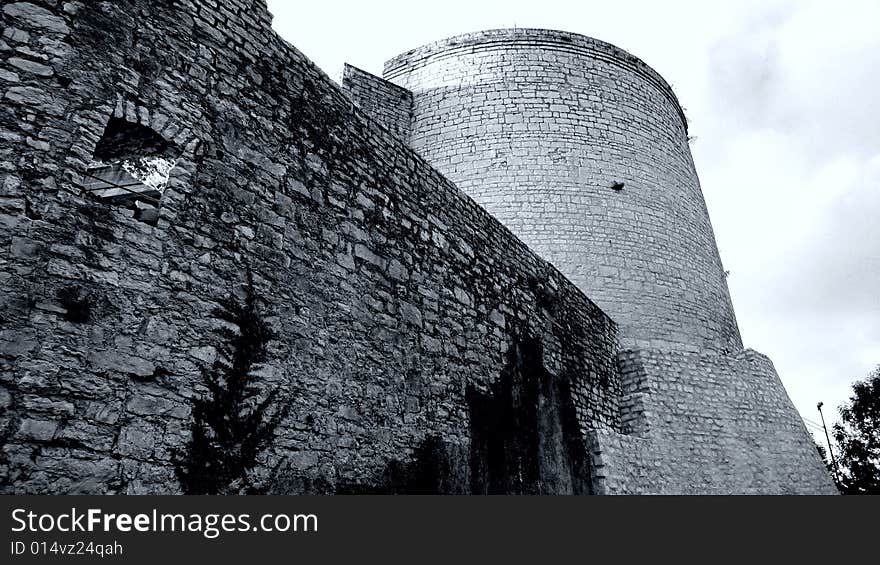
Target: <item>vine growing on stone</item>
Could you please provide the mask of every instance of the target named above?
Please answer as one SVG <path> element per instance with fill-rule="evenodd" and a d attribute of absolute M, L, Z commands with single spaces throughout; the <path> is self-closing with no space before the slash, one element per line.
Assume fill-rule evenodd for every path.
<path fill-rule="evenodd" d="M 193 402 L 192 437 L 176 459 L 176 472 L 185 494 L 229 494 L 258 492 L 248 479 L 248 473 L 256 464 L 258 456 L 274 438 L 277 426 L 287 413 L 286 403 L 276 403 L 280 387 L 264 393 L 257 385 L 254 373 L 266 360 L 268 344 L 278 337 L 261 316 L 250 272 L 243 301 L 232 296 L 222 299 L 213 314 L 228 325 L 217 331 L 223 339 L 214 364 L 203 369 L 202 378 L 208 393 Z"/>

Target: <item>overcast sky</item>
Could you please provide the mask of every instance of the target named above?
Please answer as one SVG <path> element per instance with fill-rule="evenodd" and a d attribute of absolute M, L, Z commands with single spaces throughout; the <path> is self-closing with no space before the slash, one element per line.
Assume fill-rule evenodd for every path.
<path fill-rule="evenodd" d="M 656 69 L 673 86 L 689 118 L 692 149 L 720 249 L 745 345 L 770 356 L 802 416 L 817 422 L 816 402 L 825 401 L 826 419 L 836 419 L 836 407 L 850 396 L 850 385 L 880 363 L 880 148 L 880 3 L 876 0 L 738 0 L 734 2 L 606 0 L 600 1 L 510 0 L 502 1 L 450 0 L 422 4 L 410 1 L 343 1 L 299 2 L 268 0 L 276 30 L 338 81 L 344 61 L 381 76 L 383 62 L 397 54 L 432 41 L 467 32 L 516 26 L 559 29 L 603 39 L 629 51 Z"/>

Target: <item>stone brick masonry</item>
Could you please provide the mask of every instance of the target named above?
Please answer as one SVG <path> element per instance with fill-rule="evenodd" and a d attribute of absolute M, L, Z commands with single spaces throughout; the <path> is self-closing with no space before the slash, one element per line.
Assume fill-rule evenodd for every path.
<path fill-rule="evenodd" d="M 515 232 L 524 242 L 554 264 L 620 324 L 623 346 L 684 348 L 696 351 L 738 349 L 741 343 L 711 227 L 690 154 L 683 112 L 667 83 L 643 62 L 610 45 L 577 35 L 545 30 L 514 29 L 475 33 L 445 40 L 401 55 L 386 63 L 385 78 L 413 91 L 412 146 L 432 164 Z"/>
<path fill-rule="evenodd" d="M 458 36 L 407 52 L 385 63 L 385 78 L 412 90 L 410 142 L 428 160 L 579 286 L 621 325 L 622 396 L 620 402 L 623 434 L 611 429 L 589 431 L 595 492 L 605 493 L 793 493 L 834 492 L 811 440 L 768 359 L 743 350 L 722 267 L 688 145 L 686 117 L 669 85 L 648 65 L 612 45 L 574 34 L 548 30 L 507 29 Z M 371 92 L 390 106 L 400 100 L 372 87 Z M 365 89 L 349 88 L 354 100 L 361 100 Z M 410 111 L 409 100 L 400 112 Z"/>
<path fill-rule="evenodd" d="M 411 133 L 412 117 L 412 92 L 387 81 L 381 79 L 350 65 L 345 65 L 343 79 L 343 86 L 347 92 L 365 112 L 402 140 L 409 141 Z"/>
<path fill-rule="evenodd" d="M 722 410 L 725 421 L 741 409 L 703 396 L 703 389 L 681 390 L 664 386 L 667 359 L 693 388 L 708 374 L 709 394 L 742 378 L 738 360 L 719 373 L 697 353 L 619 353 L 617 325 L 577 287 L 429 164 L 404 138 L 424 136 L 417 118 L 406 124 L 408 92 L 349 68 L 346 84 L 362 108 L 293 47 L 275 35 L 264 0 L 204 0 L 100 2 L 37 0 L 4 3 L 0 12 L 0 425 L 0 493 L 180 493 L 174 461 L 189 439 L 193 400 L 207 393 L 200 373 L 214 361 L 230 328 L 215 313 L 226 297 L 241 297 L 250 271 L 261 315 L 278 336 L 268 344 L 268 361 L 256 372 L 258 397 L 277 389 L 288 411 L 247 480 L 252 491 L 293 493 L 374 492 L 827 492 L 831 485 L 806 445 L 773 370 L 756 370 L 730 398 L 744 404 L 762 392 L 748 384 L 765 375 L 774 395 L 754 404 L 754 419 L 743 419 L 750 436 L 765 442 L 759 451 L 725 451 L 737 464 L 728 466 L 709 449 L 683 471 L 675 461 L 693 445 L 733 444 L 736 430 L 714 435 L 684 409 Z M 133 199 L 100 197 L 86 190 L 99 145 L 130 157 L 149 145 L 175 164 L 152 217 Z M 714 270 L 691 300 L 700 345 L 734 335 Z M 694 433 L 677 436 L 676 452 L 658 466 L 666 434 L 636 402 L 668 410 L 679 427 L 695 421 Z M 722 301 L 718 318 L 703 318 L 709 300 Z M 648 176 L 650 165 L 633 152 L 633 165 Z M 711 252 L 696 259 L 715 270 Z"/>
<path fill-rule="evenodd" d="M 599 494 L 683 493 L 688 494 L 813 494 L 834 491 L 814 444 L 780 382 L 769 359 L 751 350 L 742 351 L 734 355 L 700 354 L 652 350 L 624 351 L 621 356 L 623 391 L 621 402 L 622 434 L 607 429 L 588 432 L 593 458 L 594 483 Z"/>
<path fill-rule="evenodd" d="M 264 490 L 288 492 L 386 490 L 389 470 L 409 461 L 429 436 L 452 456 L 466 478 L 469 463 L 470 399 L 485 395 L 511 364 L 510 344 L 534 343 L 552 379 L 565 382 L 582 432 L 596 426 L 619 427 L 615 324 L 577 289 L 395 137 L 356 110 L 335 84 L 270 30 L 267 9 L 259 2 L 10 3 L 3 6 L 2 145 L 2 364 L 3 442 L 0 478 L 5 492 L 50 493 L 77 492 L 138 493 L 177 492 L 171 456 L 186 442 L 192 397 L 203 394 L 199 369 L 215 358 L 220 322 L 212 314 L 217 301 L 240 288 L 250 267 L 268 319 L 280 337 L 270 345 L 270 361 L 260 372 L 267 387 L 280 386 L 292 408 L 253 478 Z M 94 148 L 111 117 L 150 128 L 182 150 L 153 227 L 137 220 L 130 211 L 88 198 L 81 182 Z M 470 491 L 470 480 L 458 481 L 449 490 Z"/>

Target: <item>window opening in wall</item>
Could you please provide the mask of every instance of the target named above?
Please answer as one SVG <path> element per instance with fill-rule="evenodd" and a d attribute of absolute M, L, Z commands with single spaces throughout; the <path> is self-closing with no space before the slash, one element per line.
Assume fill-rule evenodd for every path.
<path fill-rule="evenodd" d="M 93 157 L 85 172 L 85 190 L 95 198 L 108 203 L 134 209 L 136 218 L 150 224 L 155 224 L 158 218 L 158 210 L 161 196 L 167 186 L 170 175 L 181 153 L 176 146 L 148 127 L 115 117 L 110 119 L 101 138 L 96 146 Z"/>
<path fill-rule="evenodd" d="M 616 191 L 621 191 L 624 187 L 625 186 L 623 182 L 618 181 L 613 184 L 612 184 L 611 188 Z"/>

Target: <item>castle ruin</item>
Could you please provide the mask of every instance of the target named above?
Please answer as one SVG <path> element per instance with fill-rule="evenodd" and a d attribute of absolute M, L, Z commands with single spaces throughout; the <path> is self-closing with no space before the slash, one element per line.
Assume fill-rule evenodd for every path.
<path fill-rule="evenodd" d="M 383 79 L 347 66 L 341 87 L 274 32 L 264 0 L 4 2 L 0 43 L 0 278 L 0 491 L 8 493 L 180 493 L 180 455 L 192 437 L 193 405 L 208 392 L 202 375 L 224 357 L 223 337 L 238 335 L 217 307 L 254 294 L 266 340 L 253 394 L 277 419 L 270 442 L 258 453 L 245 481 L 251 492 L 287 493 L 784 494 L 836 492 L 816 449 L 767 356 L 743 349 L 716 244 L 690 152 L 685 117 L 669 85 L 645 63 L 612 45 L 571 33 L 524 29 L 487 31 L 449 39 L 402 54 L 386 63 Z"/>

